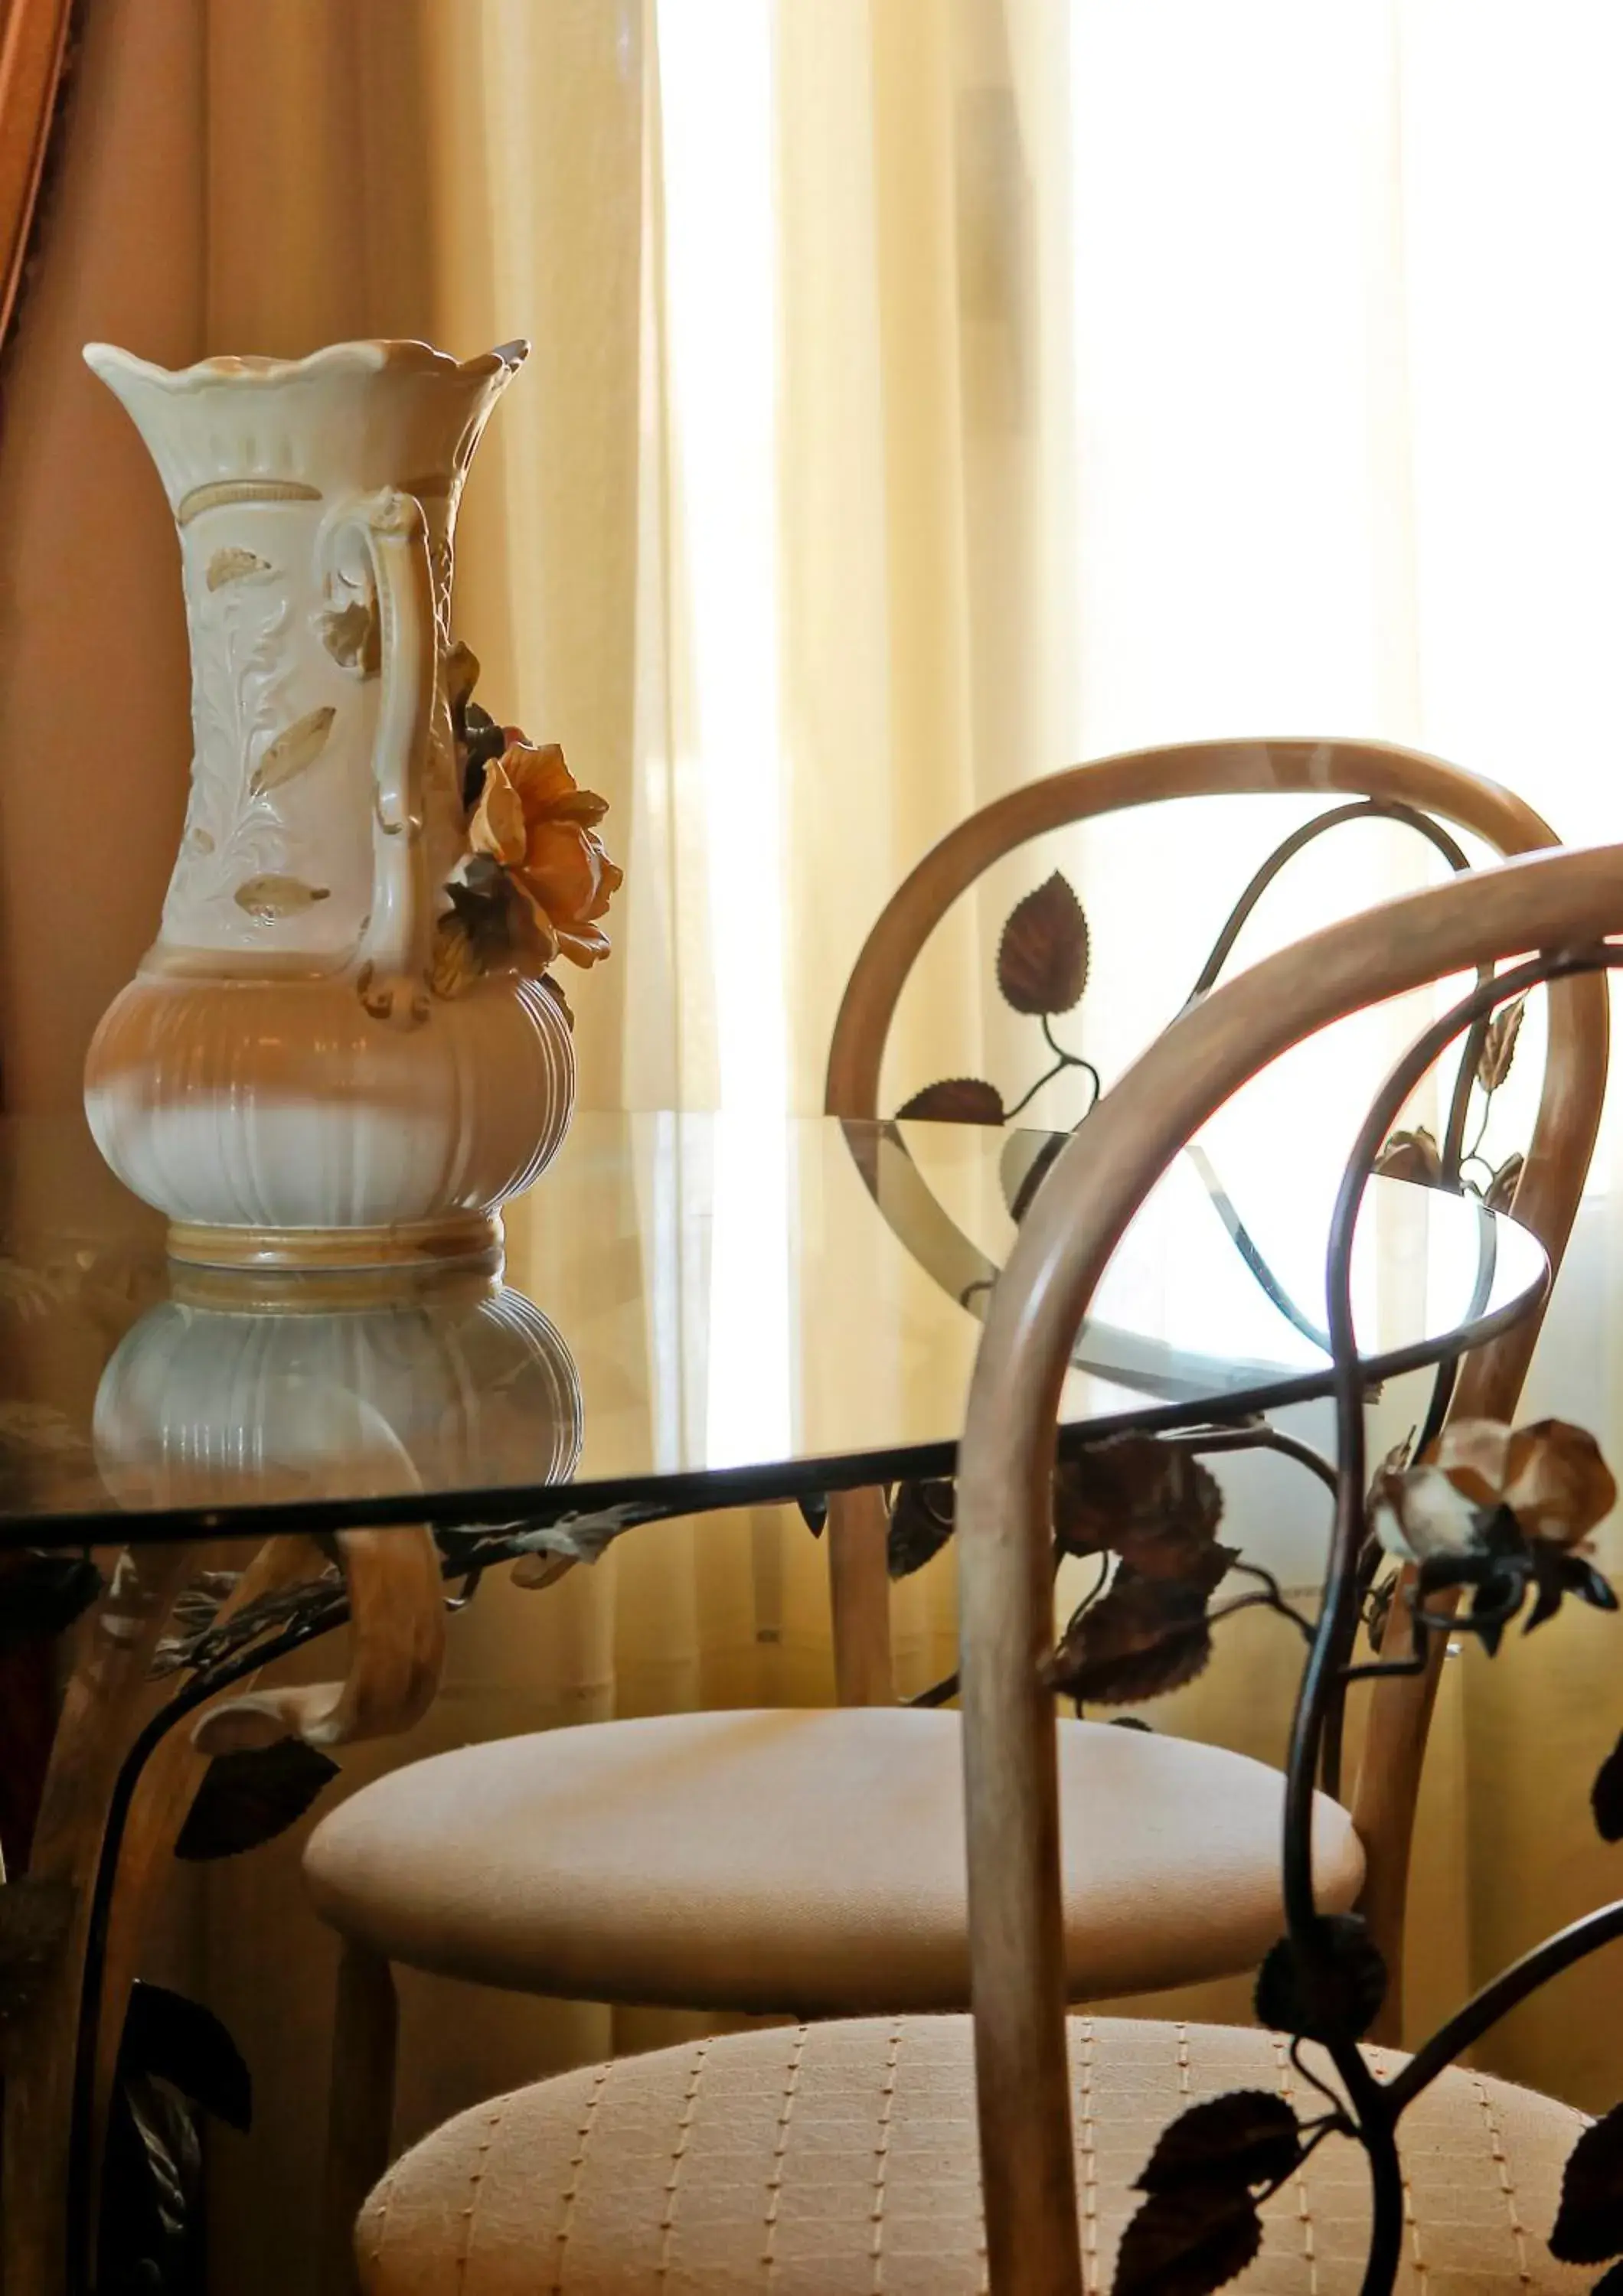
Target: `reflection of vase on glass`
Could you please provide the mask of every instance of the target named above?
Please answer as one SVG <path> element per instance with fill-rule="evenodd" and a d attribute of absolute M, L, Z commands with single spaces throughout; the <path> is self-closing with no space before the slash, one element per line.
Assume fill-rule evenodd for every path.
<path fill-rule="evenodd" d="M 178 1276 L 175 1296 L 150 1310 L 126 1336 L 102 1374 L 93 1423 L 97 1464 L 112 1495 L 132 1506 L 197 1506 L 342 1498 L 566 1480 L 578 1463 L 583 1433 L 581 1382 L 566 1341 L 540 1309 L 515 1291 L 471 1274 L 406 1288 L 380 1278 L 295 1282 L 243 1302 L 238 1277 Z"/>
<path fill-rule="evenodd" d="M 87 1110 L 97 1144 L 121 1179 L 169 1217 L 174 1255 L 210 1265 L 382 1265 L 492 1259 L 500 1245 L 494 1208 L 539 1174 L 564 1136 L 576 1089 L 568 1012 L 546 970 L 560 955 L 588 964 L 608 947 L 598 922 L 620 879 L 594 833 L 603 801 L 577 788 L 556 750 L 537 750 L 471 706 L 476 662 L 449 635 L 453 529 L 458 496 L 485 420 L 526 351 L 513 344 L 462 365 L 417 342 L 340 344 L 296 362 L 218 357 L 174 373 L 98 344 L 86 357 L 129 411 L 158 465 L 179 533 L 193 663 L 194 758 L 190 804 L 157 942 L 102 1022 L 87 1062 Z"/>

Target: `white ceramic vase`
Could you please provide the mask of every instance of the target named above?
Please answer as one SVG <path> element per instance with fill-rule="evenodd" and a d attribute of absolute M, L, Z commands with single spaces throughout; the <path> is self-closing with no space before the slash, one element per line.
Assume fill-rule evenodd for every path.
<path fill-rule="evenodd" d="M 96 1395 L 93 1435 L 97 1463 L 113 1496 L 129 1506 L 204 1506 L 323 1499 L 338 1488 L 349 1497 L 508 1482 L 566 1480 L 580 1458 L 583 1432 L 580 1375 L 561 1333 L 530 1300 L 483 1275 L 448 1273 L 417 1283 L 399 1275 L 281 1279 L 281 1291 L 243 1290 L 243 1276 L 179 1272 L 176 1292 L 133 1325 L 106 1365 Z"/>
<path fill-rule="evenodd" d="M 178 528 L 193 663 L 194 760 L 187 817 L 155 945 L 102 1021 L 87 1060 L 86 1107 L 96 1144 L 123 1182 L 169 1218 L 172 1254 L 217 1267 L 381 1266 L 499 1258 L 498 1204 L 537 1176 L 561 1142 L 573 1105 L 575 1065 L 566 1019 L 541 984 L 515 969 L 490 971 L 465 994 L 441 998 L 429 986 L 437 916 L 465 836 L 447 676 L 453 529 L 459 492 L 485 420 L 528 349 L 514 344 L 462 364 L 416 342 L 339 344 L 296 362 L 219 357 L 173 373 L 102 344 L 84 355 L 130 413 L 158 467 Z"/>

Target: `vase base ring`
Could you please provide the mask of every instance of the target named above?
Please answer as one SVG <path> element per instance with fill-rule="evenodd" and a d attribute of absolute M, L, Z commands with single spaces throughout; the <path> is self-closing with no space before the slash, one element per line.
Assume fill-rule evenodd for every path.
<path fill-rule="evenodd" d="M 167 1237 L 169 1258 L 188 1265 L 220 1269 L 309 1272 L 443 1267 L 476 1267 L 499 1274 L 505 1257 L 501 1220 L 493 1214 L 464 1212 L 424 1222 L 350 1227 L 281 1227 L 211 1225 L 171 1221 Z"/>

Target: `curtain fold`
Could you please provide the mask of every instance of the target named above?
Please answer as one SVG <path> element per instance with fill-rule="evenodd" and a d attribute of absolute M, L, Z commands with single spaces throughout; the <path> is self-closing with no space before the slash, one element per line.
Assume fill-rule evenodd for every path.
<path fill-rule="evenodd" d="M 480 452 L 462 518 L 457 611 L 494 709 L 564 749 L 613 806 L 608 834 L 628 869 L 614 957 L 574 996 L 586 1104 L 815 1110 L 833 1011 L 863 933 L 909 865 L 975 805 L 1077 756 L 1197 734 L 1340 732 L 1415 742 L 1515 784 L 1575 838 L 1612 832 L 1619 743 L 1611 667 L 1623 575 L 1608 543 L 1623 506 L 1616 240 L 1623 160 L 1607 118 L 1623 68 L 1623 27 L 1583 0 L 1549 0 L 1533 42 L 1519 11 L 1463 0 L 103 0 L 88 13 L 55 212 L 6 375 L 0 474 L 4 1055 L 12 1109 L 70 1107 L 89 1031 L 151 933 L 179 826 L 186 777 L 186 657 L 170 524 L 139 441 L 77 361 L 91 335 L 175 365 L 215 349 L 294 353 L 348 334 L 423 333 L 464 353 L 523 333 L 537 348 Z M 345 1784 L 435 1742 L 607 1713 L 828 1695 L 823 1559 L 796 1515 L 754 1512 L 643 1533 L 541 1598 L 489 1589 L 457 1628 L 448 1698 L 414 1740 L 349 1762 Z M 1578 1802 L 1607 1735 L 1604 1623 L 1563 1619 L 1528 1645 L 1449 1670 L 1421 1848 L 1414 1992 L 1428 2012 L 1609 1883 Z M 886 1078 L 892 1103 L 936 1075 L 976 1071 L 1023 1088 L 1030 1035 L 990 990 L 997 923 L 1058 858 L 1088 902 L 1096 961 L 1076 1038 L 1109 1077 L 1178 1005 L 1232 889 L 1302 809 L 1264 800 L 1120 823 L 1003 864 L 948 920 L 906 992 Z M 309 2278 L 295 2194 L 314 2189 L 330 1953 L 301 1910 L 292 1840 L 209 1881 L 208 1982 L 254 2057 L 264 2102 L 253 2151 L 216 2156 L 229 2285 L 249 2292 Z M 401 2134 L 509 2079 L 671 2030 L 670 2021 L 458 1994 L 408 1985 Z M 1613 1348 L 1610 1150 L 1541 1358 L 1535 1394 L 1623 1450 Z M 1277 1758 L 1297 1654 L 1250 1618 L 1156 1721 Z M 1495 2036 L 1489 2061 L 1598 2105 L 1618 2013 L 1593 1968 Z M 1363 831 L 1278 889 L 1240 955 L 1429 875 L 1432 861 L 1394 832 Z M 1282 1482 L 1234 1477 L 1231 1520 L 1306 1584 L 1317 1566 L 1312 1507 Z M 1339 1124 L 1405 1023 L 1388 1016 L 1310 1056 L 1303 1094 Z M 903 1685 L 947 1670 L 951 1558 L 896 1593 Z M 512 1275 L 567 1325 L 540 1223 L 515 1235 Z M 677 1283 L 675 1324 L 726 1402 L 714 1334 Z M 1219 1139 L 1291 1163 L 1240 1103 Z M 769 1175 L 787 1221 L 797 1180 Z"/>

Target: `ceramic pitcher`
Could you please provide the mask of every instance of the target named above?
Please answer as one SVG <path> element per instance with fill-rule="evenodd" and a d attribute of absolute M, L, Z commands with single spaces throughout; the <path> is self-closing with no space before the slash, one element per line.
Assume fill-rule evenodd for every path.
<path fill-rule="evenodd" d="M 85 1103 L 97 1145 L 126 1185 L 169 1216 L 175 1256 L 217 1266 L 378 1265 L 490 1258 L 500 1250 L 496 1207 L 538 1174 L 564 1136 L 575 1090 L 572 1044 L 562 1005 L 519 966 L 497 965 L 451 997 L 433 987 L 435 927 L 466 838 L 452 714 L 456 668 L 449 628 L 453 529 L 458 497 L 484 422 L 528 349 L 515 343 L 462 364 L 418 342 L 377 341 L 336 345 L 298 361 L 219 357 L 173 373 L 100 343 L 84 356 L 129 412 L 158 467 L 178 530 L 192 657 L 194 751 L 188 812 L 156 942 L 103 1021 L 88 1054 Z"/>

